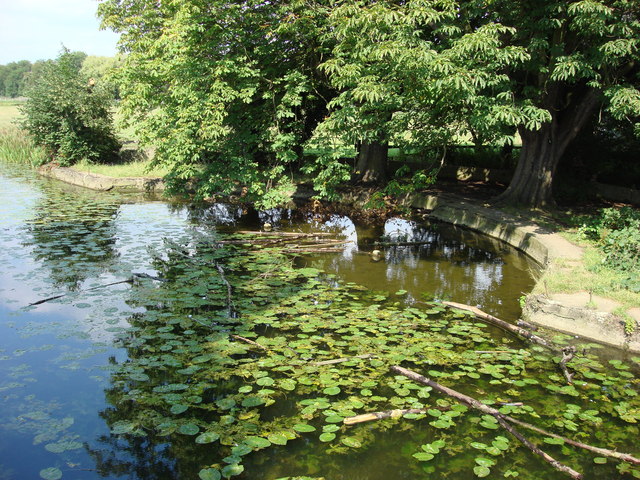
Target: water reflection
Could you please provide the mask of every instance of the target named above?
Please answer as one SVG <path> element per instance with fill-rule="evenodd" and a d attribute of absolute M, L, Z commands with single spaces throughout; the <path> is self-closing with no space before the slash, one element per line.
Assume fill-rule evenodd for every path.
<path fill-rule="evenodd" d="M 443 224 L 425 224 L 399 218 L 388 219 L 382 227 L 375 228 L 368 225 L 356 225 L 346 217 L 333 217 L 323 222 L 324 228 L 335 228 L 352 242 L 341 256 L 318 256 L 309 262 L 314 266 L 335 273 L 344 281 L 360 284 L 375 290 L 386 291 L 406 291 L 409 301 L 439 299 L 451 300 L 477 306 L 496 315 L 513 320 L 519 317 L 520 311 L 518 297 L 532 288 L 536 266 L 521 253 L 503 243 Z"/>
<path fill-rule="evenodd" d="M 39 470 L 53 466 L 64 471 L 64 478 L 198 478 L 193 459 L 212 454 L 210 448 L 194 446 L 193 438 L 141 437 L 126 443 L 109 432 L 110 426 L 133 417 L 139 408 L 129 395 L 136 383 L 123 383 L 112 373 L 135 359 L 149 360 L 156 387 L 167 383 L 170 353 L 176 348 L 198 349 L 202 337 L 187 344 L 142 342 L 124 350 L 113 340 L 131 328 L 143 328 L 143 317 L 162 301 L 147 305 L 134 304 L 130 284 L 105 287 L 109 283 L 130 278 L 133 273 L 157 274 L 152 256 L 168 259 L 165 241 L 194 246 L 199 232 L 215 233 L 240 228 L 257 228 L 269 222 L 277 229 L 297 231 L 314 230 L 338 232 L 349 242 L 340 254 L 307 258 L 303 261 L 337 273 L 339 279 L 386 291 L 407 290 L 409 298 L 420 299 L 423 293 L 479 305 L 498 314 L 502 298 L 514 305 L 519 292 L 528 289 L 527 261 L 497 243 L 442 226 L 427 226 L 395 218 L 383 225 L 373 226 L 338 215 L 316 216 L 289 210 L 248 211 L 243 207 L 221 204 L 198 207 L 149 201 L 108 193 L 98 194 L 33 177 L 30 173 L 13 174 L 0 169 L 0 442 L 0 478 L 37 478 Z M 275 304 L 275 311 L 295 293 L 292 286 L 280 284 L 281 298 L 265 287 L 237 306 Z M 192 304 L 206 301 L 206 288 L 226 291 L 215 270 L 210 277 L 200 279 Z M 286 472 L 285 462 L 296 449 L 283 451 L 277 460 L 260 458 L 265 470 Z M 312 456 L 301 443 L 296 452 L 310 457 L 306 465 L 327 463 L 324 451 Z M 217 304 L 192 321 L 210 323 L 216 311 L 226 312 Z M 27 309 L 30 302 L 64 292 L 60 299 Z M 374 241 L 422 242 L 418 245 L 375 245 Z M 148 287 L 168 296 L 176 294 L 162 285 Z M 369 254 L 375 247 L 382 251 L 381 261 L 374 262 Z M 385 474 L 389 479 L 402 466 L 394 463 Z M 181 313 L 172 320 L 184 322 L 188 316 Z M 355 468 L 346 474 L 356 478 Z"/>

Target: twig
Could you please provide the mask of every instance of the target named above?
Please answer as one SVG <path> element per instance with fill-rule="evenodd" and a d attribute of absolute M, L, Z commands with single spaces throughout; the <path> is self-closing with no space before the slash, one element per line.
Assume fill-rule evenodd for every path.
<path fill-rule="evenodd" d="M 347 357 L 329 360 L 311 363 L 311 365 L 318 366 L 325 365 L 329 365 L 341 363 L 350 361 L 356 359 L 364 359 L 375 358 L 375 355 L 371 354 L 366 354 L 352 357 Z"/>
<path fill-rule="evenodd" d="M 126 283 L 133 283 L 135 278 L 146 278 L 158 281 L 166 282 L 168 280 L 161 278 L 157 277 L 144 273 L 133 273 L 131 278 L 123 280 L 88 288 L 73 293 L 80 293 L 110 286 Z M 69 295 L 69 293 L 65 293 L 40 300 L 29 304 L 28 306 L 34 306 L 38 305 Z"/>
<path fill-rule="evenodd" d="M 566 473 L 573 478 L 578 479 L 583 478 L 582 474 L 561 463 L 533 444 L 512 426 L 506 422 L 504 418 L 500 415 L 496 416 L 494 415 L 499 424 L 510 433 L 535 454 L 540 456 L 545 461 L 558 471 Z"/>
<path fill-rule="evenodd" d="M 570 373 L 566 365 L 568 362 L 572 360 L 575 355 L 576 351 L 576 346 L 566 346 L 562 348 L 562 357 L 559 363 L 560 368 L 568 383 L 571 384 L 574 373 Z"/>
<path fill-rule="evenodd" d="M 417 382 L 427 385 L 440 392 L 452 397 L 460 402 L 487 414 L 492 415 L 498 422 L 504 428 L 532 451 L 556 469 L 571 476 L 573 479 L 582 479 L 582 474 L 559 462 L 531 443 L 514 428 L 506 423 L 505 416 L 498 411 L 473 398 L 439 384 L 432 380 L 417 373 L 399 366 L 392 366 L 391 370 L 407 377 Z"/>
<path fill-rule="evenodd" d="M 227 302 L 228 316 L 231 318 L 234 310 L 232 298 L 232 286 L 226 278 L 225 273 L 222 267 L 217 263 L 214 264 L 219 273 L 223 282 L 227 288 Z"/>
<path fill-rule="evenodd" d="M 270 350 L 268 348 L 256 342 L 241 336 L 233 334 L 231 337 L 245 342 L 260 348 L 261 349 L 266 351 Z"/>

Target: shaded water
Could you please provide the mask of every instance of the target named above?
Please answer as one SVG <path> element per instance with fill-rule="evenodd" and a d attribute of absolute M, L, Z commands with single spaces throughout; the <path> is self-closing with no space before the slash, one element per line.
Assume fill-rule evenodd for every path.
<path fill-rule="evenodd" d="M 518 297 L 531 288 L 536 267 L 521 254 L 501 244 L 443 225 L 426 226 L 394 218 L 377 227 L 356 225 L 344 217 L 298 219 L 293 212 L 276 211 L 245 215 L 242 209 L 221 204 L 203 209 L 108 193 L 96 193 L 59 184 L 0 166 L 0 449 L 0 479 L 47 478 L 195 478 L 206 466 L 222 471 L 221 456 L 229 455 L 229 447 L 194 444 L 191 428 L 200 434 L 203 423 L 156 421 L 157 430 L 135 435 L 134 419 L 154 417 L 160 409 L 151 397 L 141 394 L 147 386 L 171 405 L 171 413 L 179 417 L 210 401 L 231 412 L 225 392 L 243 389 L 240 373 L 192 395 L 189 405 L 178 393 L 199 382 L 198 364 L 217 361 L 202 344 L 220 342 L 220 337 L 200 337 L 194 328 L 215 318 L 225 331 L 220 348 L 228 348 L 229 331 L 251 335 L 252 329 L 225 315 L 206 301 L 209 289 L 196 290 L 210 278 L 195 279 L 181 294 L 179 282 L 168 287 L 119 283 L 133 274 L 181 275 L 157 269 L 174 264 L 172 244 L 196 253 L 203 238 L 245 228 L 255 228 L 266 221 L 283 230 L 336 229 L 354 241 L 342 253 L 300 259 L 298 267 L 314 267 L 334 274 L 337 282 L 362 285 L 377 292 L 360 301 L 358 288 L 339 294 L 316 283 L 317 295 L 349 321 L 336 332 L 345 336 L 363 333 L 349 330 L 371 305 L 385 304 L 399 316 L 425 318 L 423 311 L 403 312 L 397 304 L 420 307 L 420 301 L 442 298 L 475 305 L 511 321 L 518 316 Z M 319 442 L 309 435 L 277 447 L 276 423 L 269 423 L 270 430 L 253 432 L 271 439 L 274 447 L 258 451 L 244 458 L 242 479 L 273 479 L 297 474 L 330 479 L 471 478 L 478 463 L 477 447 L 464 446 L 471 438 L 490 446 L 500 433 L 476 431 L 479 418 L 449 429 L 421 422 L 417 428 L 412 422 L 355 426 L 353 438 L 367 447 L 347 449 L 344 442 Z M 479 383 L 479 393 L 486 397 L 508 373 L 516 377 L 524 372 L 523 361 L 539 353 L 522 351 L 523 344 L 490 329 L 461 321 L 439 320 L 432 332 L 434 352 L 439 354 L 472 335 L 479 349 L 513 351 L 500 367 L 493 366 L 494 359 L 476 360 L 450 369 L 456 380 L 469 371 L 468 383 Z M 306 352 L 301 340 L 317 342 L 311 351 L 331 351 L 330 329 L 318 337 L 310 319 L 323 311 L 303 304 L 310 294 L 296 291 L 299 280 L 269 280 L 268 271 L 256 270 L 264 276 L 265 294 L 248 279 L 254 298 L 236 300 L 234 307 L 247 313 L 259 306 L 259 312 L 245 315 L 265 324 L 259 339 L 278 341 L 272 331 L 285 311 L 301 319 L 301 327 L 294 327 L 288 349 Z M 546 478 L 555 478 L 552 470 L 511 445 L 509 461 L 503 460 L 496 472 L 520 471 L 520 478 L 540 468 Z M 453 443 L 465 438 L 450 451 L 427 463 L 416 461 L 411 455 L 439 437 Z M 264 412 L 264 418 L 278 419 L 295 410 L 299 398 L 292 393 Z M 521 389 L 517 379 L 512 389 L 500 394 L 537 405 L 545 391 Z M 376 241 L 421 242 L 420 246 L 384 246 L 380 261 L 369 255 Z M 635 397 L 635 380 L 603 377 L 612 387 L 620 383 L 630 398 Z M 403 333 L 383 317 L 377 328 L 389 338 L 403 338 Z M 148 334 L 148 325 L 156 318 L 166 318 L 158 338 Z M 169 307 L 189 295 L 202 300 L 200 310 L 193 305 Z M 228 355 L 250 363 L 257 356 L 239 348 Z M 319 386 L 331 397 L 336 384 L 320 377 Z M 435 332 L 446 329 L 456 342 L 443 344 Z M 613 440 L 629 448 L 626 438 L 635 431 L 627 429 Z M 488 378 L 477 382 L 474 364 L 482 365 Z M 309 395 L 316 380 L 294 377 L 298 385 L 308 385 Z M 201 258 L 217 266 L 216 252 L 204 252 Z M 222 417 L 214 423 L 233 431 L 232 420 Z M 288 378 L 269 373 L 289 392 Z M 575 399 L 568 390 L 569 400 L 585 408 L 590 400 Z M 556 375 L 553 368 L 539 366 L 543 377 Z M 406 397 L 404 384 L 386 385 Z M 55 300 L 29 307 L 29 303 L 59 295 Z M 545 392 L 556 409 L 561 397 Z M 431 375 L 448 373 L 446 361 Z M 247 370 L 246 376 L 269 379 L 254 370 Z M 203 407 L 201 417 L 214 417 L 214 411 Z M 631 419 L 638 415 L 632 404 L 626 408 Z M 582 467 L 589 473 L 590 458 L 585 458 Z M 216 288 L 224 293 L 224 283 L 218 278 Z M 337 369 L 328 369 L 324 375 L 337 375 Z M 347 392 L 349 384 L 341 380 L 340 387 Z M 615 475 L 613 467 L 600 473 Z M 342 412 L 334 401 L 330 409 Z M 189 350 L 191 357 L 178 356 Z M 438 404 L 445 411 L 451 406 Z"/>

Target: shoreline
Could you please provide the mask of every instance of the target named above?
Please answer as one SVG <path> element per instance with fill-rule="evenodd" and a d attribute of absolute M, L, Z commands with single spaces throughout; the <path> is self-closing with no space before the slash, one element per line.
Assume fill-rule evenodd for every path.
<path fill-rule="evenodd" d="M 526 295 L 523 310 L 523 320 L 566 333 L 579 336 L 634 352 L 640 352 L 640 308 L 629 308 L 625 313 L 636 322 L 632 334 L 625 333 L 625 319 L 613 312 L 621 308 L 618 303 L 603 297 L 595 297 L 587 292 L 578 292 L 569 294 L 558 292 L 533 293 L 543 280 L 544 274 L 558 268 L 569 269 L 581 264 L 583 252 L 581 247 L 576 246 L 559 235 L 525 219 L 491 208 L 486 207 L 453 194 L 445 193 L 432 194 L 426 193 L 411 193 L 399 199 L 399 205 L 416 209 L 428 210 L 430 218 L 469 229 L 505 242 L 523 252 L 542 266 L 543 275 L 533 291 Z M 99 191 L 113 190 L 134 192 L 161 193 L 165 190 L 162 178 L 144 177 L 118 178 L 49 165 L 38 169 L 38 174 L 65 182 Z M 342 202 L 361 208 L 370 198 L 365 192 L 353 195 L 344 195 Z"/>

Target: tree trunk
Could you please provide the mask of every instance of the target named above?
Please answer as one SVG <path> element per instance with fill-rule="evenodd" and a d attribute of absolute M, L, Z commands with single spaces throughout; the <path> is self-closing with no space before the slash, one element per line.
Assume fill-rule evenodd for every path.
<path fill-rule="evenodd" d="M 355 170 L 354 180 L 358 183 L 369 184 L 378 184 L 386 181 L 386 174 L 388 159 L 388 144 L 380 142 L 372 142 L 370 143 L 363 143 L 359 145 Z"/>
<path fill-rule="evenodd" d="M 508 189 L 494 200 L 498 204 L 518 205 L 535 208 L 543 208 L 555 205 L 552 193 L 553 178 L 559 162 L 570 143 L 587 123 L 599 101 L 598 93 L 591 89 L 578 92 L 574 90 L 562 95 L 560 87 L 551 88 L 544 105 L 551 113 L 553 119 L 535 131 L 520 128 L 522 147 L 518 163 Z"/>

